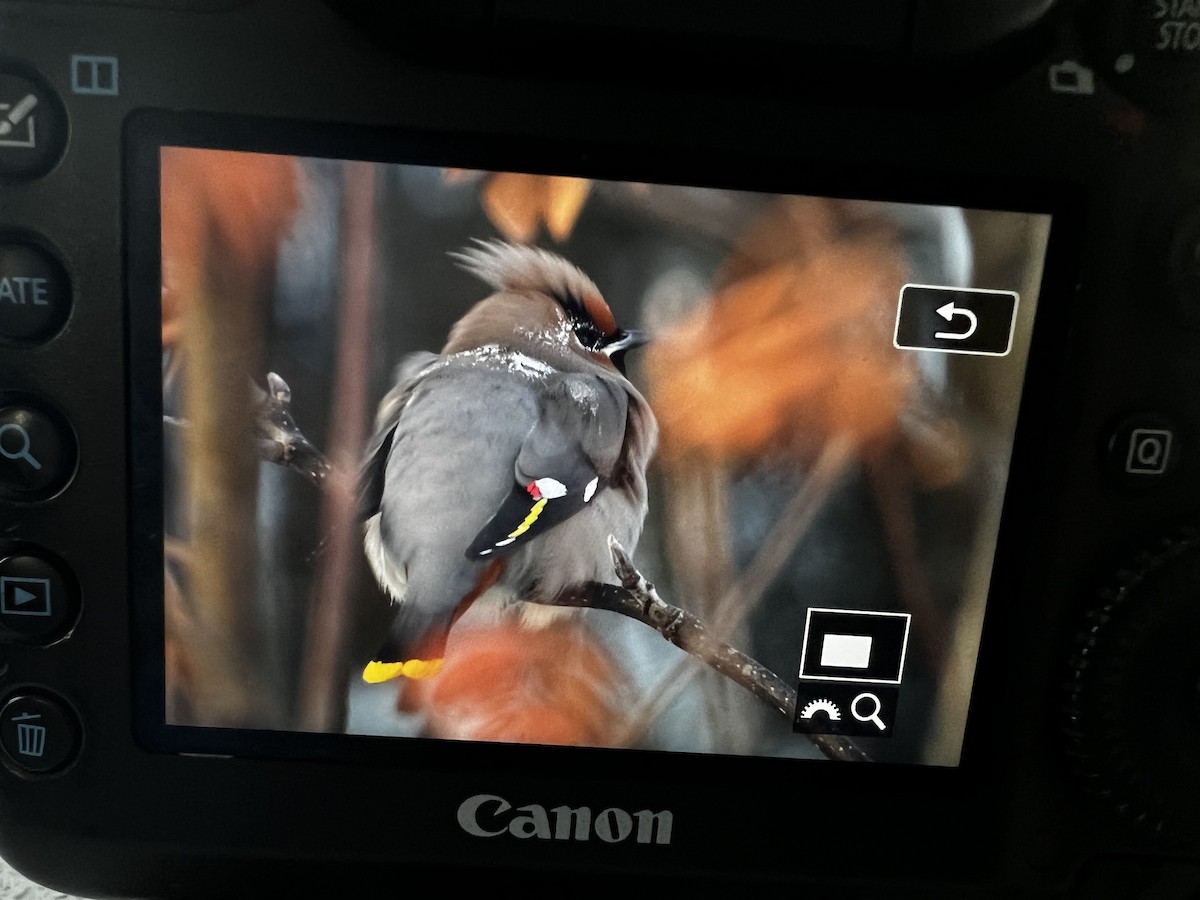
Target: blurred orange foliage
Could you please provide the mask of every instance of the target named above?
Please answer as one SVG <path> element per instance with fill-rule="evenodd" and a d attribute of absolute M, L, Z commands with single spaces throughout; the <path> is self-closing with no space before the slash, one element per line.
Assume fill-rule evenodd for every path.
<path fill-rule="evenodd" d="M 162 288 L 163 346 L 173 346 L 179 339 L 184 308 L 202 287 L 206 265 L 219 264 L 238 274 L 273 271 L 278 245 L 299 205 L 300 171 L 298 161 L 292 157 L 228 151 L 168 147 L 161 150 Z"/>
<path fill-rule="evenodd" d="M 549 233 L 557 241 L 562 241 L 570 234 L 590 191 L 590 181 L 580 178 L 512 173 L 496 173 L 489 178 L 483 187 L 481 197 L 484 208 L 492 222 L 509 240 L 524 243 L 535 237 L 540 224 L 544 222 Z"/>
<path fill-rule="evenodd" d="M 511 242 L 526 243 L 534 239 L 543 223 L 552 238 L 561 242 L 571 234 L 591 190 L 591 180 L 576 177 L 497 172 L 487 173 L 480 191 L 480 199 L 485 212 L 498 231 Z M 459 169 L 446 169 L 445 180 L 453 184 L 476 177 L 480 174 Z"/>
<path fill-rule="evenodd" d="M 906 275 L 898 234 L 887 219 L 837 201 L 796 197 L 781 199 L 738 243 L 717 279 L 718 287 L 712 300 L 656 338 L 645 359 L 651 397 L 662 431 L 660 455 L 668 461 L 691 455 L 738 466 L 770 459 L 810 460 L 832 436 L 847 435 L 866 453 L 889 440 L 918 376 L 909 357 L 892 348 L 892 332 L 896 298 Z"/>
<path fill-rule="evenodd" d="M 618 730 L 625 677 L 603 648 L 578 623 L 558 621 L 540 629 L 506 621 L 499 624 L 458 629 L 452 637 L 441 673 L 422 681 L 406 681 L 403 686 L 402 708 L 427 714 L 427 728 L 432 736 L 453 739 L 582 746 L 608 746 Z"/>

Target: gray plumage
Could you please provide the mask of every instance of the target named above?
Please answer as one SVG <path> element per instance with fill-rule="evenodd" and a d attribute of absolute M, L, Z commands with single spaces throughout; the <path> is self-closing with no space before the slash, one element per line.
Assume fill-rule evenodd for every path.
<path fill-rule="evenodd" d="M 430 636 L 443 638 L 462 602 L 478 589 L 483 574 L 504 567 L 495 587 L 515 598 L 552 597 L 565 588 L 587 581 L 615 582 L 606 538 L 612 533 L 627 549 L 636 546 L 646 510 L 645 470 L 656 444 L 657 426 L 645 400 L 607 356 L 605 340 L 615 347 L 618 336 L 606 306 L 593 282 L 563 258 L 532 248 L 490 242 L 455 255 L 462 265 L 498 289 L 459 320 L 441 354 L 419 353 L 406 358 L 397 369 L 396 385 L 381 402 L 362 480 L 367 556 L 376 578 L 398 606 L 397 618 L 377 660 L 395 663 L 428 646 Z"/>

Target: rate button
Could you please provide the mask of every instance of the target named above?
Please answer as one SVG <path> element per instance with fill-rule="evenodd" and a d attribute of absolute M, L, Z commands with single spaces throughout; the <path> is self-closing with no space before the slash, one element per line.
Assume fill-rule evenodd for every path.
<path fill-rule="evenodd" d="M 0 242 L 0 338 L 12 341 L 29 343 L 45 341 L 57 333 L 67 319 L 71 304 L 70 282 L 64 268 L 47 252 L 30 243 L 18 241 Z"/>

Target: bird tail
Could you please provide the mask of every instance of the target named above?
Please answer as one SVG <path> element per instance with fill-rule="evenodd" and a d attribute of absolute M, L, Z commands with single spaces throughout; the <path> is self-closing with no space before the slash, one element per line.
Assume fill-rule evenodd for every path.
<path fill-rule="evenodd" d="M 442 666 L 447 633 L 450 623 L 446 615 L 429 615 L 407 603 L 401 603 L 387 639 L 363 670 L 362 677 L 365 682 L 378 683 L 400 677 L 422 679 L 436 675 Z"/>
<path fill-rule="evenodd" d="M 367 683 L 377 683 L 399 677 L 422 679 L 435 675 L 441 670 L 449 630 L 476 600 L 496 583 L 504 572 L 506 561 L 498 558 L 483 568 L 471 589 L 448 613 L 440 608 L 436 613 L 425 609 L 411 597 L 407 597 L 398 604 L 397 616 L 391 627 L 388 639 L 364 669 L 362 677 Z"/>

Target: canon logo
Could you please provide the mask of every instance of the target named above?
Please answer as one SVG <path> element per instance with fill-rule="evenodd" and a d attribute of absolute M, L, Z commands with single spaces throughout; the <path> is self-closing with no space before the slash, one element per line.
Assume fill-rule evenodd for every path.
<path fill-rule="evenodd" d="M 521 839 L 536 838 L 543 840 L 588 841 L 593 834 L 605 843 L 620 843 L 632 837 L 640 844 L 670 844 L 674 816 L 668 809 L 655 813 L 645 809 L 632 814 L 611 806 L 594 815 L 589 807 L 571 808 L 565 805 L 549 809 L 533 804 L 513 808 L 505 799 L 495 795 L 479 794 L 466 799 L 457 810 L 457 822 L 466 833 L 479 837 L 492 837 L 508 834 Z"/>

